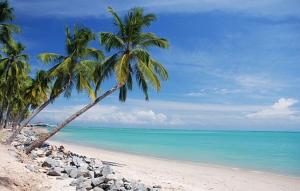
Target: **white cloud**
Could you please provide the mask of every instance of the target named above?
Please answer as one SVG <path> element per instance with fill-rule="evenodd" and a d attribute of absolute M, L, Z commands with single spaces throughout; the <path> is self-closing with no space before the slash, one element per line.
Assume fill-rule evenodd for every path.
<path fill-rule="evenodd" d="M 167 117 L 165 114 L 156 112 L 150 109 L 143 110 L 141 109 L 131 109 L 127 110 L 116 106 L 108 105 L 96 105 L 81 116 L 75 121 L 84 122 L 99 123 L 112 124 L 142 124 L 146 125 L 157 124 L 162 124 L 167 123 Z M 47 109 L 39 115 L 37 120 L 46 120 L 50 121 L 61 122 L 69 116 L 83 107 L 83 105 L 77 105 L 75 106 L 68 106 L 62 107 L 55 109 Z M 54 108 L 56 107 L 51 107 Z"/>
<path fill-rule="evenodd" d="M 110 104 L 104 103 L 97 105 L 74 121 L 76 123 L 83 124 L 81 123 L 89 124 L 111 126 L 131 126 L 141 127 L 145 126 L 164 127 L 182 127 L 186 128 L 219 129 L 257 129 L 262 127 L 262 129 L 273 128 L 286 128 L 300 124 L 300 120 L 290 120 L 292 116 L 297 117 L 297 111 L 291 108 L 298 100 L 292 99 L 286 99 L 282 98 L 272 106 L 267 107 L 263 105 L 247 105 L 225 104 L 215 104 L 195 103 L 168 101 L 154 100 L 147 102 L 142 100 L 128 99 L 126 103 L 110 102 Z M 35 121 L 41 121 L 49 123 L 60 123 L 67 117 L 76 111 L 83 107 L 83 105 L 63 106 L 58 104 L 54 104 L 38 115 Z M 265 117 L 274 117 L 278 118 L 275 124 L 270 120 L 266 122 Z"/>
<path fill-rule="evenodd" d="M 290 98 L 280 98 L 278 101 L 271 106 L 262 110 L 246 115 L 250 118 L 266 118 L 266 119 L 270 118 L 274 119 L 283 118 L 292 118 L 296 116 L 297 111 L 292 108 L 298 101 L 298 100 Z"/>
<path fill-rule="evenodd" d="M 207 89 L 201 89 L 198 91 L 190 92 L 186 94 L 187 96 L 196 97 L 206 96 L 217 95 L 224 95 L 240 93 L 243 91 L 240 89 L 235 89 L 219 88 L 209 88 L 211 89 L 205 88 Z"/>
<path fill-rule="evenodd" d="M 49 1 L 31 0 L 21 1 L 15 0 L 11 0 L 17 11 L 27 15 L 44 16 L 82 17 L 89 16 L 98 17 L 104 15 L 104 11 L 109 5 L 120 11 L 126 10 L 133 7 L 138 6 L 145 7 L 152 11 L 165 13 L 168 12 L 179 12 L 183 13 L 190 12 L 207 12 L 212 11 L 239 12 L 257 16 L 280 17 L 299 17 L 300 15 L 298 10 L 299 4 L 299 0 L 262 0 L 258 1 L 246 0 L 233 0 L 229 1 L 225 0 L 151 0 L 133 0 L 129 1 L 109 0 L 91 0 L 87 1 L 77 0 L 53 0 Z"/>

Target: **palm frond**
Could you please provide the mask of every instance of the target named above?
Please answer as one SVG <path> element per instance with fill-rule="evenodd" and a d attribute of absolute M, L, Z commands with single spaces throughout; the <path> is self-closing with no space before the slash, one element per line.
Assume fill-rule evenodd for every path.
<path fill-rule="evenodd" d="M 152 85 L 156 91 L 159 91 L 160 89 L 160 83 L 157 77 L 151 69 L 151 68 L 148 67 L 147 64 L 146 64 L 141 61 L 140 60 L 137 66 L 138 70 L 144 75 L 144 79 L 152 84 Z"/>
<path fill-rule="evenodd" d="M 125 44 L 123 40 L 121 38 L 114 34 L 109 32 L 101 32 L 100 35 L 100 43 L 104 46 L 107 51 L 109 51 L 113 48 L 122 48 Z"/>
<path fill-rule="evenodd" d="M 126 54 L 124 54 L 115 67 L 115 71 L 118 83 L 121 84 L 125 84 L 127 80 L 129 72 L 129 63 L 130 55 Z"/>
<path fill-rule="evenodd" d="M 42 62 L 46 64 L 52 63 L 56 63 L 61 62 L 64 58 L 64 56 L 54 53 L 42 53 L 38 55 L 38 59 Z"/>

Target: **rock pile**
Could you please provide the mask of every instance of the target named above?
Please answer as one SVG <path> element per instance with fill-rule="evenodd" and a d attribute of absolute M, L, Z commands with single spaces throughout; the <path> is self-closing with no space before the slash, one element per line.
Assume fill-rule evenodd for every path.
<path fill-rule="evenodd" d="M 47 144 L 45 144 L 40 148 L 36 149 L 31 152 L 31 158 L 35 161 L 35 165 L 27 164 L 26 168 L 31 171 L 39 173 L 45 173 L 49 176 L 57 176 L 57 179 L 70 179 L 70 186 L 75 186 L 77 191 L 89 191 L 87 190 L 96 191 L 159 191 L 161 187 L 157 185 L 150 187 L 145 185 L 139 181 L 129 180 L 116 174 L 111 166 L 102 163 L 102 161 L 97 159 L 79 155 L 66 150 L 63 146 L 58 147 Z M 15 147 L 19 149 L 23 149 L 36 139 L 35 133 L 31 131 L 25 131 L 19 135 L 14 143 Z"/>

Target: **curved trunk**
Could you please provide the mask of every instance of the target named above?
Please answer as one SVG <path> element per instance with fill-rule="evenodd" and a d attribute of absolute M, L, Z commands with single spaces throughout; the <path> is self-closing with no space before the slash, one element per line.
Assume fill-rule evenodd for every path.
<path fill-rule="evenodd" d="M 117 85 L 115 86 L 97 98 L 92 102 L 81 109 L 69 117 L 62 123 L 55 128 L 49 133 L 44 136 L 41 137 L 30 145 L 26 150 L 26 154 L 28 154 L 33 150 L 38 147 L 39 147 L 47 140 L 53 136 L 59 131 L 72 121 L 91 108 L 103 99 L 114 92 L 122 86 L 119 85 Z"/>

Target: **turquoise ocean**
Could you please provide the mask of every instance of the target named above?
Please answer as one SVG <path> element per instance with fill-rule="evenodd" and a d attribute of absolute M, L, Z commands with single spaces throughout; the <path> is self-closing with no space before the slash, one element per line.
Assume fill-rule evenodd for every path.
<path fill-rule="evenodd" d="M 157 129 L 125 128 L 113 128 L 85 127 L 69 126 L 53 138 L 53 140 L 61 141 L 91 146 L 97 148 L 101 148 L 124 152 L 170 159 L 219 165 L 245 169 L 270 172 L 280 174 L 295 176 L 300 176 L 300 132 L 266 132 L 244 131 L 215 131 L 193 130 Z"/>

